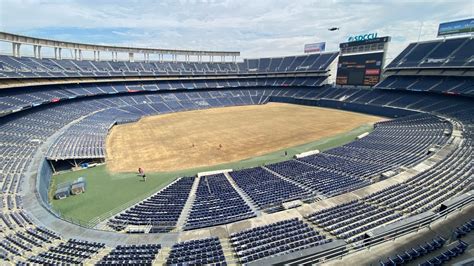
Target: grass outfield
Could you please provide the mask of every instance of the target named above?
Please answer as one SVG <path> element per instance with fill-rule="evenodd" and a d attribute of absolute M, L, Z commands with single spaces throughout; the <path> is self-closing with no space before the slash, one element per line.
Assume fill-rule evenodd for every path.
<path fill-rule="evenodd" d="M 65 218 L 81 224 L 93 223 L 99 217 L 109 216 L 108 213 L 114 209 L 125 204 L 130 205 L 150 195 L 154 192 L 162 188 L 177 178 L 174 174 L 167 174 L 147 173 L 147 181 L 143 182 L 136 174 L 117 174 L 111 175 L 106 169 L 105 165 L 101 165 L 93 168 L 71 172 L 53 176 L 53 188 L 62 182 L 71 181 L 81 176 L 85 177 L 87 183 L 86 192 L 80 195 L 73 196 L 60 200 L 52 200 L 52 206 L 57 211 Z"/>
<path fill-rule="evenodd" d="M 61 200 L 52 200 L 52 206 L 57 211 L 65 218 L 77 223 L 92 225 L 98 224 L 99 218 L 102 220 L 139 201 L 149 196 L 167 185 L 178 177 L 194 175 L 199 172 L 230 168 L 235 169 L 248 168 L 288 160 L 296 154 L 307 151 L 318 149 L 322 151 L 335 147 L 343 145 L 352 141 L 359 135 L 366 132 L 370 132 L 374 129 L 370 123 L 359 127 L 348 132 L 305 144 L 277 151 L 268 154 L 235 162 L 191 169 L 169 172 L 165 172 L 147 173 L 147 181 L 143 182 L 135 173 L 131 173 L 111 174 L 104 165 L 88 169 L 72 172 L 68 172 L 53 176 L 53 182 L 51 191 L 55 191 L 56 185 L 67 181 L 71 181 L 82 175 L 87 181 L 86 193 Z M 289 154 L 284 157 L 284 150 Z"/>

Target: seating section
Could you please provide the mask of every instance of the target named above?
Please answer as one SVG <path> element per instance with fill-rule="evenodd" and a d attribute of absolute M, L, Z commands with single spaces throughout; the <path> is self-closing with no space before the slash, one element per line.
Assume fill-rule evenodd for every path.
<path fill-rule="evenodd" d="M 173 246 L 167 260 L 167 265 L 202 265 L 209 264 L 218 266 L 219 265 L 227 265 L 226 262 L 223 249 L 219 240 L 217 237 L 203 239 L 187 241 L 178 243 Z"/>
<path fill-rule="evenodd" d="M 28 261 L 32 263 L 43 264 L 80 264 L 86 260 L 91 258 L 95 254 L 96 254 L 106 246 L 103 243 L 91 242 L 81 240 L 71 239 L 66 242 L 58 245 L 60 246 L 55 246 L 51 247 L 48 251 L 41 253 L 39 255 L 31 257 Z"/>
<path fill-rule="evenodd" d="M 256 227 L 235 233 L 230 235 L 230 241 L 239 259 L 240 263 L 244 264 L 264 258 L 284 254 L 295 252 L 305 249 L 329 243 L 333 239 L 328 239 L 324 236 L 319 234 L 306 224 L 297 218 L 285 220 L 263 226 Z"/>
<path fill-rule="evenodd" d="M 108 83 L 88 85 L 87 84 L 69 85 L 52 85 L 36 87 L 29 87 L 18 89 L 3 89 L 0 98 L 0 114 L 7 114 L 20 111 L 28 108 L 46 104 L 55 103 L 76 98 L 124 93 L 166 91 L 184 89 L 196 91 L 220 88 L 248 88 L 254 92 L 259 92 L 259 90 L 252 90 L 255 86 L 281 88 L 282 86 L 303 87 L 312 87 L 321 85 L 326 80 L 327 76 L 320 77 L 276 78 L 270 78 L 250 79 L 246 78 L 230 80 L 200 80 L 178 81 L 145 81 L 138 83 L 134 82 L 122 83 Z M 238 94 L 233 96 L 244 96 L 257 97 L 261 95 Z M 252 98 L 253 102 L 261 98 Z"/>
<path fill-rule="evenodd" d="M 303 163 L 297 160 L 292 160 L 284 162 L 268 165 L 266 167 L 286 177 L 307 187 L 312 191 L 329 197 L 344 193 L 362 187 L 369 185 L 371 182 L 367 180 L 346 174 L 339 173 L 335 171 L 323 170 Z"/>
<path fill-rule="evenodd" d="M 36 248 L 45 246 L 46 244 L 50 244 L 57 240 L 62 238 L 54 232 L 43 227 L 37 227 L 35 228 L 28 228 L 24 231 L 19 231 L 6 236 L 4 240 L 0 241 L 0 255 L 4 260 L 9 260 L 10 256 L 9 255 L 10 253 L 18 256 L 22 256 Z"/>
<path fill-rule="evenodd" d="M 386 223 L 391 222 L 402 217 L 402 214 L 394 212 L 395 211 L 386 208 L 370 205 L 358 200 L 354 200 L 337 206 L 321 210 L 311 214 L 306 217 L 310 222 L 323 228 L 330 233 L 339 238 L 344 239 L 348 242 L 355 242 L 365 238 L 364 233 L 371 229 Z"/>
<path fill-rule="evenodd" d="M 137 226 L 151 225 L 152 227 L 150 231 L 151 233 L 158 232 L 165 232 L 174 228 L 180 216 L 182 210 L 185 205 L 194 182 L 194 177 L 183 177 L 163 189 L 152 196 L 142 201 L 112 218 L 108 221 L 108 225 L 112 228 L 119 231 L 125 229 L 128 225 Z"/>
<path fill-rule="evenodd" d="M 471 220 L 456 228 L 453 233 L 455 238 L 458 239 L 459 239 L 465 236 L 474 230 L 474 219 L 471 219 Z"/>
<path fill-rule="evenodd" d="M 389 257 L 384 261 L 381 260 L 380 263 L 381 266 L 390 266 L 405 265 L 409 263 L 422 257 L 426 256 L 431 253 L 442 248 L 446 242 L 446 240 L 440 236 L 439 236 L 434 239 L 424 244 L 415 246 L 393 256 Z"/>
<path fill-rule="evenodd" d="M 307 172 L 301 174 L 302 182 L 311 184 L 311 179 L 320 176 L 344 176 L 338 178 L 349 187 L 341 189 L 348 191 L 364 185 L 364 178 L 378 175 L 384 172 L 404 166 L 413 165 L 429 156 L 428 149 L 437 145 L 442 145 L 448 139 L 444 132 L 453 130 L 449 124 L 431 115 L 423 114 L 417 114 L 390 121 L 380 122 L 375 125 L 375 129 L 371 134 L 361 139 L 331 150 L 302 158 L 297 160 L 305 164 L 305 168 L 311 166 L 322 173 Z M 294 176 L 298 176 L 298 167 L 304 167 L 300 164 L 294 164 L 289 171 L 294 171 Z M 269 166 L 278 170 L 275 166 Z"/>
<path fill-rule="evenodd" d="M 272 207 L 276 205 L 280 205 L 285 202 L 293 200 L 306 198 L 310 195 L 310 191 L 295 184 L 281 178 L 262 168 L 259 167 L 253 168 L 231 172 L 230 174 L 235 182 L 258 206 L 261 209 Z"/>
<path fill-rule="evenodd" d="M 157 244 L 151 244 L 147 245 L 119 245 L 116 247 L 100 260 L 96 265 L 104 266 L 109 265 L 152 265 L 157 255 L 161 248 L 161 245 Z"/>
<path fill-rule="evenodd" d="M 455 67 L 470 67 L 474 66 L 474 62 L 470 60 L 474 54 L 472 47 L 474 46 L 474 39 L 467 37 L 461 37 L 463 38 L 447 39 L 441 39 L 432 41 L 412 43 L 395 58 L 387 67 L 389 69 L 394 68 L 410 68 Z"/>
<path fill-rule="evenodd" d="M 456 246 L 451 248 L 445 252 L 420 264 L 420 266 L 443 265 L 452 259 L 463 254 L 467 249 L 470 246 L 466 242 L 459 240 Z"/>
<path fill-rule="evenodd" d="M 470 77 L 456 77 L 430 76 L 416 75 L 418 76 L 395 75 L 391 75 L 375 86 L 378 88 L 383 89 L 412 90 L 413 91 L 426 91 L 454 95 L 461 95 L 474 96 L 474 78 Z"/>
<path fill-rule="evenodd" d="M 338 56 L 337 51 L 332 53 L 316 54 L 278 58 L 245 59 L 243 62 L 234 63 L 228 62 L 224 63 L 198 62 L 126 62 L 78 60 L 64 59 L 59 60 L 46 58 L 42 59 L 27 57 L 16 57 L 5 55 L 0 55 L 0 78 L 32 78 L 43 77 L 47 78 L 56 77 L 103 77 L 126 76 L 155 76 L 178 75 L 214 75 L 237 74 L 265 73 L 284 72 L 308 72 L 325 71 L 332 62 Z"/>
<path fill-rule="evenodd" d="M 233 187 L 227 178 L 224 174 L 213 175 L 203 176 L 199 178 L 199 182 L 196 193 L 195 199 L 185 225 L 186 230 L 223 224 L 254 217 L 257 216 L 245 202 L 239 194 Z"/>
<path fill-rule="evenodd" d="M 474 48 L 474 39 L 467 37 L 448 39 L 412 43 L 387 66 L 385 74 L 389 77 L 376 85 L 377 88 L 419 91 L 426 91 L 453 95 L 461 95 L 474 96 L 474 78 L 467 76 L 445 76 L 441 75 L 437 76 L 429 73 L 430 69 L 447 70 L 459 70 L 472 69 L 474 66 Z M 406 72 L 398 72 L 403 69 L 411 69 L 418 70 L 418 74 L 411 73 L 407 75 Z"/>

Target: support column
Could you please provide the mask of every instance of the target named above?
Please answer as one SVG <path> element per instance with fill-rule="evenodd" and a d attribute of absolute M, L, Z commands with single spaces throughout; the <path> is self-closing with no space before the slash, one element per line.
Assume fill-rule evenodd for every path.
<path fill-rule="evenodd" d="M 33 45 L 34 58 L 37 58 L 37 45 Z"/>
<path fill-rule="evenodd" d="M 81 61 L 83 60 L 82 52 L 83 51 L 79 49 L 78 52 L 80 62 Z"/>
<path fill-rule="evenodd" d="M 16 43 L 12 43 L 12 54 L 15 58 L 16 56 Z"/>
<path fill-rule="evenodd" d="M 97 51 L 97 61 L 100 61 L 100 51 Z"/>
<path fill-rule="evenodd" d="M 38 58 L 41 59 L 42 58 L 41 54 L 41 50 L 42 46 L 37 46 L 37 50 Z"/>
<path fill-rule="evenodd" d="M 94 61 L 97 61 L 97 54 L 95 50 L 94 53 Z"/>
<path fill-rule="evenodd" d="M 20 43 L 17 43 L 16 48 L 17 50 L 16 55 L 17 57 L 21 57 L 20 53 L 20 49 L 21 45 Z"/>
<path fill-rule="evenodd" d="M 74 49 L 74 59 L 77 60 L 78 58 L 78 50 L 76 49 Z"/>
<path fill-rule="evenodd" d="M 134 62 L 134 53 L 130 52 L 129 53 L 129 60 L 130 62 Z"/>
<path fill-rule="evenodd" d="M 58 48 L 56 47 L 54 47 L 54 58 L 57 59 L 58 59 L 58 50 L 57 52 Z"/>
<path fill-rule="evenodd" d="M 58 48 L 59 56 L 60 61 L 62 58 L 62 48 Z"/>

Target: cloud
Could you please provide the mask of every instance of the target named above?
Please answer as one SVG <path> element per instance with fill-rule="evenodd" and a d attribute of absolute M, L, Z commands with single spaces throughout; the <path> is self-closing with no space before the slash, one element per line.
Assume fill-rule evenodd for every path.
<path fill-rule="evenodd" d="M 388 57 L 394 57 L 410 42 L 435 38 L 437 26 L 439 22 L 472 17 L 474 13 L 474 1 L 470 0 L 433 1 L 417 0 L 383 0 L 379 1 L 361 0 L 333 0 L 321 1 L 301 0 L 297 1 L 279 0 L 139 0 L 127 1 L 105 0 L 0 0 L 0 30 L 4 31 L 72 41 L 122 45 L 185 49 L 222 50 L 234 50 L 241 51 L 244 57 L 277 56 L 302 53 L 304 43 L 322 41 L 326 41 L 328 50 L 338 50 L 338 44 L 347 40 L 350 35 L 369 32 L 378 32 L 379 36 L 386 35 L 392 36 Z M 326 29 L 334 26 L 342 28 L 337 32 L 330 32 Z"/>

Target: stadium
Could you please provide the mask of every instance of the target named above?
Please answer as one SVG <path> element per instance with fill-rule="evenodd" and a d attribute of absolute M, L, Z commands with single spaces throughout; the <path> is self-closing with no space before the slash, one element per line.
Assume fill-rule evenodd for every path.
<path fill-rule="evenodd" d="M 387 51 L 392 38 L 375 34 L 359 35 L 340 42 L 335 51 L 325 51 L 324 44 L 310 44 L 303 55 L 243 58 L 238 51 L 121 46 L 69 41 L 0 32 L 0 41 L 11 47 L 11 54 L 0 54 L 0 181 L 1 192 L 0 235 L 0 264 L 5 265 L 333 265 L 471 265 L 474 261 L 474 188 L 473 184 L 474 92 L 474 19 L 440 22 L 438 35 L 428 40 L 406 42 L 402 51 L 388 62 Z M 33 51 L 33 55 L 23 55 L 24 48 Z M 53 56 L 44 56 L 48 48 Z M 86 59 L 86 52 L 94 56 Z"/>

